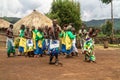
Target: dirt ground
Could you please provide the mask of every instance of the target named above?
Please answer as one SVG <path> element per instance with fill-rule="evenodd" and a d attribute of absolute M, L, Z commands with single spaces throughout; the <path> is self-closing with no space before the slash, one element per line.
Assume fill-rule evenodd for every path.
<path fill-rule="evenodd" d="M 49 58 L 50 57 L 46 56 L 38 58 L 26 58 L 23 56 L 19 56 L 8 58 L 7 58 L 6 54 L 5 49 L 0 49 L 0 80 L 120 80 L 120 49 L 100 49 L 98 46 L 95 51 L 96 53 L 97 63 L 88 63 L 83 61 L 84 57 L 81 53 L 79 57 L 67 58 L 65 58 L 65 57 L 61 55 L 59 58 L 59 60 L 63 63 L 63 67 L 59 66 L 51 65 L 48 64 Z"/>

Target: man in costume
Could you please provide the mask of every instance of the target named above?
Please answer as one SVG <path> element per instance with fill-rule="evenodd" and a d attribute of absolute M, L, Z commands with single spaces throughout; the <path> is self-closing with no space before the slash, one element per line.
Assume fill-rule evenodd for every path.
<path fill-rule="evenodd" d="M 7 56 L 10 57 L 10 53 L 13 53 L 14 57 L 15 55 L 15 51 L 13 39 L 14 39 L 13 34 L 13 29 L 12 31 L 13 27 L 13 26 L 14 25 L 10 24 L 9 28 L 8 28 L 6 33 L 7 39 Z"/>
<path fill-rule="evenodd" d="M 53 20 L 53 25 L 49 32 L 49 36 L 50 40 L 49 45 L 49 49 L 50 57 L 49 64 L 54 64 L 58 65 L 59 64 L 58 59 L 58 54 L 60 53 L 59 48 L 60 44 L 59 46 L 60 42 L 59 41 L 59 36 L 60 28 L 57 24 L 57 20 Z M 55 62 L 52 62 L 54 55 L 55 57 Z"/>
<path fill-rule="evenodd" d="M 19 55 L 18 53 L 19 56 L 24 55 L 25 52 L 27 52 L 26 42 L 25 33 L 25 25 L 21 25 L 21 27 L 19 33 L 20 40 L 19 45 Z"/>
<path fill-rule="evenodd" d="M 26 45 L 27 47 L 27 51 L 25 55 L 30 57 L 33 56 L 34 56 L 34 54 L 33 50 L 34 50 L 33 46 L 32 33 L 29 29 L 29 26 L 27 26 L 25 32 L 25 37 L 27 41 Z"/>
<path fill-rule="evenodd" d="M 36 34 L 36 40 L 35 38 L 36 42 L 36 48 L 34 52 L 35 55 L 33 56 L 36 58 L 40 56 L 38 55 L 42 55 L 43 51 L 42 49 L 43 45 L 42 44 L 44 36 L 43 35 L 42 30 L 39 26 L 38 29 L 38 30 Z"/>

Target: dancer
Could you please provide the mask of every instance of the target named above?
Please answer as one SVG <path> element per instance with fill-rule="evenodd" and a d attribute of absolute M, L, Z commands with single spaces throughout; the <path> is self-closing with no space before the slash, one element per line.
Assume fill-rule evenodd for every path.
<path fill-rule="evenodd" d="M 13 34 L 13 29 L 12 31 L 13 27 L 13 26 L 14 25 L 10 24 L 9 28 L 8 28 L 6 33 L 7 39 L 7 56 L 10 57 L 10 55 L 12 52 L 15 57 L 15 50 L 13 40 L 14 39 Z"/>
<path fill-rule="evenodd" d="M 45 42 L 46 50 L 48 50 L 48 37 L 49 31 L 48 30 L 48 26 L 46 24 L 44 31 L 43 30 L 45 38 Z"/>
<path fill-rule="evenodd" d="M 93 28 L 90 28 L 88 34 L 87 32 L 86 40 L 84 44 L 84 51 L 85 57 L 85 61 L 94 62 L 95 62 L 96 58 L 95 58 L 94 45 L 94 37 L 96 37 L 97 36 L 98 30 L 95 31 Z"/>
<path fill-rule="evenodd" d="M 75 37 L 73 41 L 73 53 L 77 56 L 79 56 L 77 47 L 76 46 L 76 35 L 75 31 L 76 33 L 75 28 L 72 28 L 71 30 L 73 33 Z"/>
<path fill-rule="evenodd" d="M 36 27 L 34 26 L 32 26 L 32 38 L 33 42 L 34 52 L 36 49 L 36 37 L 38 30 L 34 28 Z"/>
<path fill-rule="evenodd" d="M 50 51 L 50 57 L 49 64 L 52 64 L 59 65 L 60 63 L 58 59 L 58 54 L 60 53 L 59 48 L 60 45 L 58 44 L 60 44 L 59 39 L 59 34 L 60 30 L 58 25 L 57 24 L 57 20 L 53 20 L 53 27 L 52 28 L 54 29 L 50 29 L 51 34 L 50 32 L 49 34 L 50 38 L 50 43 L 49 47 Z M 54 57 L 55 55 L 55 62 L 52 62 L 52 61 Z"/>
<path fill-rule="evenodd" d="M 25 25 L 21 25 L 20 31 L 19 34 L 20 39 L 19 46 L 19 53 L 18 54 L 19 56 L 24 55 L 25 52 L 27 52 L 26 42 L 25 33 Z"/>
<path fill-rule="evenodd" d="M 67 25 L 66 23 L 63 27 L 63 30 L 61 31 L 59 37 L 60 35 L 61 45 L 61 51 L 64 55 L 65 54 L 66 48 L 65 44 L 65 40 L 66 30 Z"/>
<path fill-rule="evenodd" d="M 25 55 L 27 58 L 27 56 L 31 57 L 32 56 L 33 58 L 34 54 L 33 50 L 34 50 L 32 37 L 32 33 L 29 29 L 29 25 L 28 27 L 27 25 L 25 33 L 25 37 L 27 41 L 26 40 L 27 44 L 26 42 L 27 50 L 27 51 Z"/>
<path fill-rule="evenodd" d="M 40 56 L 38 55 L 42 55 L 43 51 L 42 50 L 42 45 L 43 37 L 42 30 L 39 26 L 38 29 L 36 36 L 36 48 L 34 52 L 35 56 L 34 54 L 34 57 L 37 58 Z"/>
<path fill-rule="evenodd" d="M 71 31 L 72 26 L 70 24 L 67 28 L 66 35 L 65 34 L 65 39 L 66 51 L 66 57 L 69 57 L 72 52 L 73 48 L 73 47 L 72 43 L 75 37 Z"/>
<path fill-rule="evenodd" d="M 84 50 L 85 49 L 83 49 L 86 36 L 87 32 L 84 25 L 81 26 L 83 27 L 79 30 L 80 40 L 80 44 L 82 52 L 83 54 Z"/>

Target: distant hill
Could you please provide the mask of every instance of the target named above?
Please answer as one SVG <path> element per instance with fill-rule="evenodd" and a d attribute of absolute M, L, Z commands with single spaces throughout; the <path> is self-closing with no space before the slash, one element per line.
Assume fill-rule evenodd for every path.
<path fill-rule="evenodd" d="M 99 27 L 103 24 L 104 24 L 106 20 L 111 20 L 109 19 L 104 19 L 102 20 L 97 20 L 85 21 L 83 22 L 89 27 Z M 120 19 L 119 18 L 115 18 L 114 21 L 114 25 L 116 30 L 118 30 L 119 29 L 120 31 Z"/>
<path fill-rule="evenodd" d="M 20 18 L 14 17 L 2 17 L 3 19 L 9 21 L 9 22 L 14 24 L 15 23 L 19 20 L 20 20 Z"/>
<path fill-rule="evenodd" d="M 104 19 L 102 20 L 98 20 L 84 21 L 84 23 L 89 27 L 99 27 L 103 24 L 104 24 L 106 20 L 111 20 L 109 19 Z M 9 22 L 14 24 L 15 23 L 22 18 L 12 17 L 3 17 L 3 19 L 8 20 L 6 21 L 10 21 Z M 120 31 L 120 18 L 115 18 L 114 21 L 114 25 L 116 30 L 118 30 L 119 29 Z"/>

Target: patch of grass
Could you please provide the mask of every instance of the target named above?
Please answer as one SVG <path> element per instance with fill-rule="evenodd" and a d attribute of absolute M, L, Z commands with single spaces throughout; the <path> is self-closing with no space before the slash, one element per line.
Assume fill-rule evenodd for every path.
<path fill-rule="evenodd" d="M 109 44 L 108 47 L 115 48 L 120 48 L 120 44 Z M 104 44 L 95 44 L 95 46 L 104 46 Z"/>

